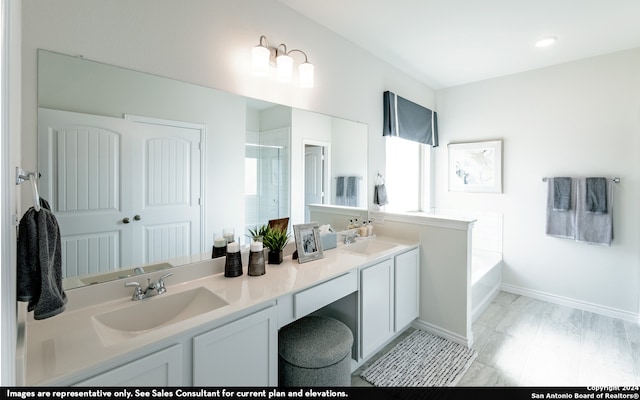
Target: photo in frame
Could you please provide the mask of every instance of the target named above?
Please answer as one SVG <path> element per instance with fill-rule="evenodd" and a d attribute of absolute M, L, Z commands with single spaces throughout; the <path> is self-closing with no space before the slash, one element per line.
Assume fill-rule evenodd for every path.
<path fill-rule="evenodd" d="M 323 251 L 320 239 L 319 228 L 318 222 L 310 222 L 312 223 L 293 225 L 295 239 L 298 256 L 298 262 L 302 263 L 323 258 Z"/>
<path fill-rule="evenodd" d="M 497 193 L 502 193 L 502 140 L 495 141 L 490 141 L 463 143 L 453 143 L 448 145 L 449 159 L 449 191 Z"/>

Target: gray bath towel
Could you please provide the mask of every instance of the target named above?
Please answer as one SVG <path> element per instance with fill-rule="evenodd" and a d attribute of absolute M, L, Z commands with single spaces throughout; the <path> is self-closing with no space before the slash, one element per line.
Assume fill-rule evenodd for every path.
<path fill-rule="evenodd" d="M 554 203 L 553 207 L 555 211 L 566 211 L 571 209 L 571 192 L 572 182 L 570 177 L 557 177 L 553 178 L 554 196 Z"/>
<path fill-rule="evenodd" d="M 598 177 L 591 177 L 586 179 L 585 206 L 586 213 L 596 213 L 600 214 L 607 213 L 607 203 L 606 178 Z"/>
<path fill-rule="evenodd" d="M 19 224 L 17 254 L 17 301 L 29 302 L 27 311 L 34 311 L 34 319 L 38 320 L 54 316 L 64 311 L 67 299 L 62 286 L 62 267 L 60 233 L 57 221 L 46 200 L 40 199 L 41 208 L 38 212 L 32 207 L 25 213 Z"/>
<path fill-rule="evenodd" d="M 350 176 L 347 178 L 346 197 L 346 206 L 359 207 L 359 177 L 355 176 Z"/>
<path fill-rule="evenodd" d="M 611 184 L 605 180 L 606 204 L 608 204 L 608 212 L 604 213 L 598 213 L 590 212 L 587 206 L 587 178 L 577 179 L 576 231 L 576 240 L 588 243 L 610 246 L 613 239 L 613 188 Z"/>
<path fill-rule="evenodd" d="M 336 205 L 346 205 L 346 197 L 345 192 L 346 194 L 345 185 L 345 178 L 344 176 L 340 176 L 336 178 Z"/>
<path fill-rule="evenodd" d="M 554 206 L 555 184 L 554 185 L 555 178 L 550 178 L 548 181 L 548 185 L 546 221 L 546 235 L 565 238 L 575 239 L 576 235 L 575 217 L 576 213 L 576 199 L 575 180 L 570 178 L 571 189 L 570 191 L 569 206 L 567 210 L 556 210 Z"/>

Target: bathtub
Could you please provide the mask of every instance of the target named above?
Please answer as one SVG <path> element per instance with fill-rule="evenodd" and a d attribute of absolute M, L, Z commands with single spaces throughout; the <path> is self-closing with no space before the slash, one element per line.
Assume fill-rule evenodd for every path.
<path fill-rule="evenodd" d="M 472 251 L 471 264 L 471 293 L 472 315 L 472 321 L 475 321 L 490 304 L 499 293 L 502 279 L 502 253 L 475 249 Z"/>

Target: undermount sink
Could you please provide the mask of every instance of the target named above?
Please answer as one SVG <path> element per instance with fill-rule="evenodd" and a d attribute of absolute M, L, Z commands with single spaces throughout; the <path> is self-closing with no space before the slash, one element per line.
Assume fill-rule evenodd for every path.
<path fill-rule="evenodd" d="M 372 255 L 386 251 L 396 247 L 396 244 L 375 240 L 364 240 L 351 244 L 345 245 L 343 249 L 350 252 L 366 255 Z"/>
<path fill-rule="evenodd" d="M 132 304 L 124 308 L 108 312 L 92 317 L 94 326 L 101 339 L 105 345 L 112 345 L 124 339 L 133 337 L 153 329 L 183 321 L 190 318 L 229 305 L 226 301 L 205 288 L 201 287 L 174 294 L 165 294 L 138 301 L 132 301 Z"/>

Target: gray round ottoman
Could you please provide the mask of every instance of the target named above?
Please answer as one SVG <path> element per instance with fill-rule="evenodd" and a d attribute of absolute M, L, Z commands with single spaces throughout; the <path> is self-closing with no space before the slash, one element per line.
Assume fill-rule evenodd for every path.
<path fill-rule="evenodd" d="M 353 335 L 351 331 L 344 323 L 332 318 L 321 316 L 306 316 L 280 329 L 279 336 L 279 385 L 286 387 L 334 386 L 351 386 L 351 352 L 353 341 Z"/>

